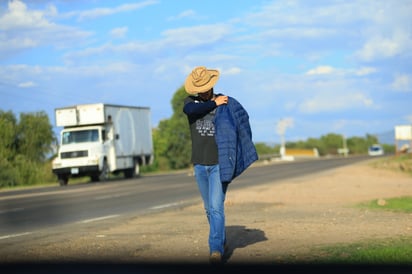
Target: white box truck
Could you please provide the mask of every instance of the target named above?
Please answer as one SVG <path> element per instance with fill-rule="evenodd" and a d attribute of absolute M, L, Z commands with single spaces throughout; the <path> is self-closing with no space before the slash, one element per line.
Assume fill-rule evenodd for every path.
<path fill-rule="evenodd" d="M 116 174 L 122 171 L 126 178 L 132 178 L 140 175 L 140 166 L 152 164 L 154 159 L 150 112 L 150 108 L 144 107 L 123 106 L 100 103 L 70 106 L 55 109 L 56 126 L 63 127 L 60 134 L 58 153 L 52 164 L 52 172 L 57 175 L 58 181 L 61 186 L 67 185 L 70 177 L 90 176 L 92 181 L 101 181 L 107 179 L 110 173 Z"/>

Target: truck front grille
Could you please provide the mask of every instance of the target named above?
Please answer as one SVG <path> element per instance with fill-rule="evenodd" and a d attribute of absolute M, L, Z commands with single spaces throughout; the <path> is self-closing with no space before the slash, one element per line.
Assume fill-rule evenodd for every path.
<path fill-rule="evenodd" d="M 86 150 L 82 151 L 76 151 L 66 152 L 62 152 L 60 155 L 61 159 L 69 158 L 73 158 L 86 157 L 88 156 L 88 151 Z"/>

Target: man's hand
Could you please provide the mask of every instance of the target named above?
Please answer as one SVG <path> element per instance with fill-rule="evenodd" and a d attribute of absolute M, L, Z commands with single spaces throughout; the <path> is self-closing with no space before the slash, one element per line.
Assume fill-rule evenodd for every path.
<path fill-rule="evenodd" d="M 228 96 L 219 96 L 214 99 L 214 100 L 217 106 L 219 106 L 223 104 L 227 104 L 228 102 Z"/>

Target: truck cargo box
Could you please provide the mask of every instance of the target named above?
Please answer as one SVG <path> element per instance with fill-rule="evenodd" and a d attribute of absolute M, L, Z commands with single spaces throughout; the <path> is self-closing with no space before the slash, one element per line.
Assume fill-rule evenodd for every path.
<path fill-rule="evenodd" d="M 80 126 L 85 125 L 100 124 L 105 122 L 105 109 L 109 106 L 101 103 L 96 104 L 87 104 L 67 107 L 61 108 L 57 108 L 55 111 L 56 122 L 56 126 L 62 127 L 73 126 Z"/>

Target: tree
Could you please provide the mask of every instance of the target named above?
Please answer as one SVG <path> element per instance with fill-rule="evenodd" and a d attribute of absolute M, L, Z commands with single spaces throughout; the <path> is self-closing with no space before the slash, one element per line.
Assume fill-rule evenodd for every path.
<path fill-rule="evenodd" d="M 272 147 L 267 144 L 262 142 L 259 142 L 255 144 L 255 146 L 256 150 L 259 156 L 262 155 L 266 155 L 275 154 L 277 152 L 275 147 Z"/>
<path fill-rule="evenodd" d="M 184 100 L 187 94 L 183 86 L 176 91 L 171 101 L 173 113 L 171 118 L 160 121 L 158 127 L 154 133 L 154 145 L 156 154 L 155 158 L 160 168 L 167 166 L 167 168 L 176 169 L 185 168 L 189 167 L 191 158 L 191 144 L 190 133 L 187 118 L 183 111 Z"/>
<path fill-rule="evenodd" d="M 52 126 L 46 113 L 44 112 L 39 112 L 35 113 L 20 113 L 20 120 L 17 129 L 17 152 L 25 156 L 28 160 L 44 162 L 48 155 L 51 151 L 51 145 L 55 138 L 53 133 Z"/>
<path fill-rule="evenodd" d="M 351 153 L 356 154 L 362 154 L 367 152 L 368 151 L 368 147 L 374 144 L 378 144 L 378 140 L 375 136 L 368 134 L 367 133 L 366 138 L 357 137 L 355 136 L 347 139 L 347 145 Z"/>
<path fill-rule="evenodd" d="M 44 112 L 30 113 L 21 113 L 19 122 L 11 111 L 5 112 L 0 110 L 0 187 L 8 186 L 25 185 L 37 183 L 45 180 L 47 176 L 44 169 L 50 164 L 46 161 L 47 154 L 51 152 L 51 145 L 55 138 L 48 117 Z"/>
<path fill-rule="evenodd" d="M 16 146 L 16 133 L 17 121 L 15 115 L 11 111 L 7 112 L 0 110 L 0 158 L 8 161 L 12 160 L 15 154 Z"/>
<path fill-rule="evenodd" d="M 311 149 L 315 148 L 317 149 L 319 154 L 322 155 L 324 155 L 326 150 L 325 147 L 325 145 L 318 139 L 312 138 L 308 138 L 306 142 L 306 148 L 310 148 Z"/>
<path fill-rule="evenodd" d="M 328 134 L 323 136 L 321 136 L 320 140 L 323 144 L 325 148 L 326 151 L 324 152 L 327 154 L 337 154 L 337 152 L 338 148 L 342 148 L 343 146 L 343 136 L 339 134 L 331 133 Z"/>

